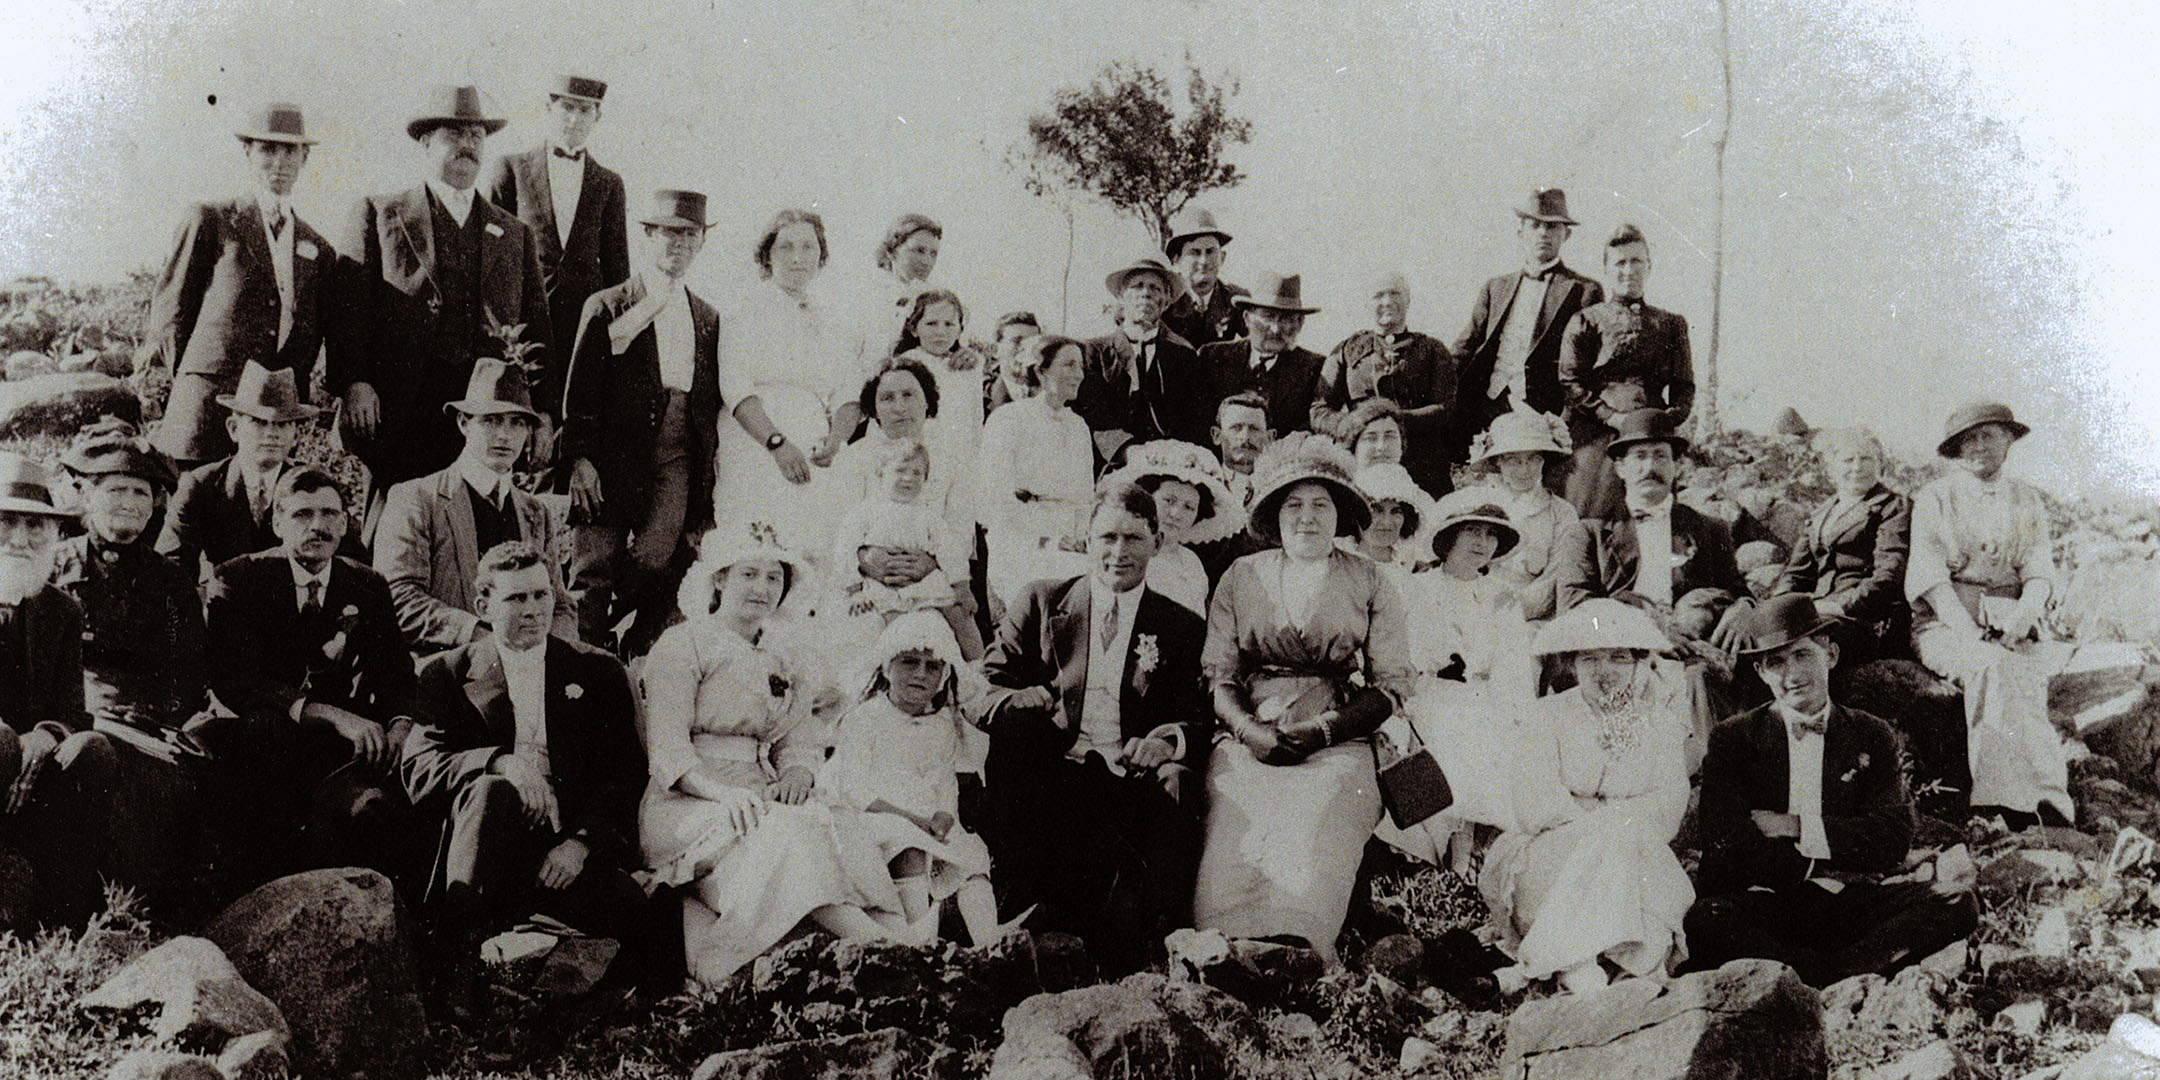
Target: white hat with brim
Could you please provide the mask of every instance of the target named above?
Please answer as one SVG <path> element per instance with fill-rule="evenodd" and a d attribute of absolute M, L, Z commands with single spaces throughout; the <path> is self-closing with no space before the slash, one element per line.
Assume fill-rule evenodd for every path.
<path fill-rule="evenodd" d="M 765 520 L 722 524 L 707 532 L 699 543 L 696 561 L 686 573 L 678 592 L 678 607 L 687 618 L 697 618 L 711 610 L 716 579 L 736 564 L 752 560 L 772 560 L 785 566 L 791 571 L 788 592 L 780 606 L 790 606 L 797 599 L 815 593 L 809 580 L 814 571 L 807 559 L 783 544 L 776 528 Z"/>
<path fill-rule="evenodd" d="M 879 668 L 895 657 L 914 651 L 925 651 L 955 669 L 963 667 L 966 663 L 948 620 L 939 612 L 928 608 L 903 612 L 883 628 L 869 657 Z"/>
<path fill-rule="evenodd" d="M 1418 486 L 1405 467 L 1396 463 L 1383 463 L 1366 466 L 1356 473 L 1356 484 L 1372 506 L 1391 501 L 1402 504 L 1415 515 L 1416 521 L 1404 540 L 1421 542 L 1435 528 L 1438 517 L 1434 500 Z"/>
<path fill-rule="evenodd" d="M 1104 477 L 1103 486 L 1128 482 L 1145 488 L 1148 479 L 1169 479 L 1188 484 L 1208 494 L 1207 514 L 1191 527 L 1182 539 L 1186 544 L 1205 544 L 1232 537 L 1246 526 L 1246 514 L 1242 502 L 1233 491 L 1214 453 L 1203 446 L 1178 440 L 1158 440 L 1127 448 L 1124 465 Z"/>
<path fill-rule="evenodd" d="M 1537 656 L 1553 656 L 1592 650 L 1623 649 L 1651 652 L 1663 652 L 1672 649 L 1672 644 L 1645 612 L 1620 601 L 1603 598 L 1585 600 L 1547 624 L 1536 636 L 1532 651 Z"/>
<path fill-rule="evenodd" d="M 1533 452 L 1565 458 L 1572 454 L 1572 440 L 1564 421 L 1558 416 L 1519 408 L 1495 418 L 1487 428 L 1473 439 L 1468 456 L 1471 464 L 1481 464 L 1493 458 L 1510 453 Z"/>

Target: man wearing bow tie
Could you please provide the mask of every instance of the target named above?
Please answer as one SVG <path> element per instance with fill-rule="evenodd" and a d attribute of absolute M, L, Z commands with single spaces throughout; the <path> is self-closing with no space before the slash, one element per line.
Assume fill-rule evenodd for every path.
<path fill-rule="evenodd" d="M 1607 243 L 1604 261 L 1613 286 L 1612 298 L 1582 309 L 1566 326 L 1558 356 L 1558 377 L 1566 399 L 1567 417 L 1575 448 L 1565 495 L 1584 518 L 1609 514 L 1621 498 L 1621 486 L 1603 449 L 1614 435 L 1613 424 L 1624 413 L 1646 408 L 1659 409 L 1675 429 L 1689 417 L 1695 392 L 1688 324 L 1683 316 L 1648 305 L 1643 298 L 1651 264 L 1649 244 L 1637 226 L 1623 223 Z"/>
<path fill-rule="evenodd" d="M 1686 440 L 1674 434 L 1663 412 L 1643 409 L 1618 418 L 1616 435 L 1605 448 L 1626 490 L 1621 509 L 1603 518 L 1587 518 L 1561 532 L 1554 550 L 1558 610 L 1564 611 L 1593 596 L 1625 600 L 1669 615 L 1688 594 L 1701 588 L 1722 589 L 1734 597 L 1745 594 L 1728 527 L 1676 501 L 1677 458 L 1687 447 Z"/>
<path fill-rule="evenodd" d="M 155 445 L 187 469 L 221 457 L 234 449 L 212 400 L 233 391 L 248 362 L 294 372 L 296 384 L 304 396 L 324 341 L 323 321 L 330 305 L 334 253 L 325 239 L 293 211 L 290 198 L 315 140 L 309 137 L 299 106 L 275 102 L 236 132 L 255 190 L 231 201 L 199 204 L 188 215 L 155 288 L 138 370 L 165 364 L 174 377 Z"/>
<path fill-rule="evenodd" d="M 1518 219 L 1518 237 L 1526 252 L 1525 268 L 1487 280 L 1475 300 L 1468 324 L 1454 344 L 1453 353 L 1463 365 L 1456 399 L 1458 411 L 1456 438 L 1463 444 L 1497 417 L 1521 406 L 1556 415 L 1563 405 L 1557 370 L 1561 337 L 1570 320 L 1579 311 L 1604 299 L 1598 283 L 1570 269 L 1561 260 L 1561 249 L 1577 222 L 1569 216 L 1565 192 L 1554 187 L 1534 190 L 1527 201 L 1514 211 Z"/>
<path fill-rule="evenodd" d="M 1158 260 L 1143 257 L 1107 276 L 1105 285 L 1117 303 L 1117 330 L 1086 342 L 1087 371 L 1073 408 L 1089 425 L 1103 460 L 1111 460 L 1126 443 L 1165 439 L 1204 442 L 1211 383 L 1192 346 L 1162 324 L 1163 312 L 1185 290 L 1180 276 Z"/>

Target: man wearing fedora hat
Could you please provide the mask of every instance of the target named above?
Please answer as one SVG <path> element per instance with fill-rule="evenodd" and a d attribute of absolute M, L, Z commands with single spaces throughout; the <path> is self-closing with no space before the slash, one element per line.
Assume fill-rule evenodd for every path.
<path fill-rule="evenodd" d="M 641 219 L 650 255 L 647 267 L 587 300 L 574 340 L 563 403 L 562 460 L 568 463 L 572 511 L 572 594 L 577 605 L 579 638 L 602 645 L 625 614 L 638 616 L 621 651 L 641 656 L 673 612 L 676 587 L 694 551 L 687 539 L 711 521 L 720 390 L 718 384 L 719 315 L 709 303 L 687 290 L 682 280 L 702 249 L 708 227 L 706 196 L 698 192 L 662 189 Z"/>
<path fill-rule="evenodd" d="M 1320 310 L 1303 303 L 1300 274 L 1263 274 L 1253 295 L 1236 297 L 1232 302 L 1244 314 L 1249 331 L 1246 337 L 1207 345 L 1200 350 L 1200 361 L 1211 372 L 1216 400 L 1243 390 L 1258 390 L 1268 401 L 1269 425 L 1277 437 L 1308 429 L 1314 390 L 1325 358 L 1295 345 L 1307 316 Z"/>
<path fill-rule="evenodd" d="M 320 410 L 301 401 L 294 372 L 250 363 L 232 393 L 219 395 L 215 403 L 227 412 L 224 428 L 234 448 L 229 456 L 188 470 L 180 480 L 155 548 L 196 579 L 231 558 L 276 546 L 279 542 L 270 519 L 275 485 L 297 448 L 302 427 L 314 420 Z M 363 557 L 357 544 L 348 536 L 345 555 Z"/>
<path fill-rule="evenodd" d="M 1103 460 L 1111 460 L 1126 443 L 1172 439 L 1204 442 L 1210 384 L 1192 345 L 1163 325 L 1163 313 L 1170 302 L 1184 294 L 1183 279 L 1159 260 L 1141 257 L 1107 275 L 1106 286 L 1116 305 L 1117 329 L 1086 342 L 1087 370 L 1073 408 L 1088 424 Z"/>
<path fill-rule="evenodd" d="M 85 708 L 82 656 L 83 616 L 77 602 L 51 583 L 61 524 L 75 516 L 56 507 L 46 469 L 34 461 L 11 452 L 0 452 L 0 839 L 19 847 L 46 887 L 46 914 L 73 923 L 98 910 L 102 896 L 98 876 L 106 855 L 104 821 L 114 781 L 115 753 L 107 738 L 90 730 Z"/>
<path fill-rule="evenodd" d="M 1524 268 L 1489 279 L 1476 296 L 1467 326 L 1452 348 L 1463 369 L 1456 399 L 1458 412 L 1457 437 L 1464 441 L 1513 408 L 1524 407 L 1558 415 L 1564 402 L 1556 368 L 1563 332 L 1577 312 L 1604 299 L 1599 283 L 1570 269 L 1561 260 L 1561 249 L 1576 222 L 1569 214 L 1565 192 L 1557 188 L 1539 188 L 1514 210 L 1526 256 Z"/>
<path fill-rule="evenodd" d="M 1245 336 L 1247 327 L 1243 312 L 1232 301 L 1248 294 L 1248 290 L 1220 279 L 1220 272 L 1231 235 L 1219 227 L 1211 212 L 1198 208 L 1186 208 L 1173 217 L 1164 250 L 1168 262 L 1182 275 L 1187 289 L 1172 298 L 1164 313 L 1163 324 L 1196 349 Z"/>
<path fill-rule="evenodd" d="M 544 554 L 547 566 L 558 570 L 564 564 L 563 547 L 552 514 L 538 500 L 511 483 L 511 473 L 540 423 L 521 367 L 486 357 L 475 364 L 463 398 L 444 404 L 463 440 L 460 456 L 446 469 L 394 485 L 388 492 L 374 550 L 374 567 L 387 581 L 408 647 L 420 657 L 470 642 L 490 630 L 478 613 L 476 579 L 481 554 L 507 541 L 524 541 Z M 575 633 L 576 617 L 566 586 L 558 580 L 555 595 L 557 625 L 565 635 Z"/>
<path fill-rule="evenodd" d="M 1385 397 L 1403 409 L 1405 445 L 1403 462 L 1420 488 L 1443 495 L 1453 488 L 1447 456 L 1455 442 L 1448 429 L 1458 378 L 1456 360 L 1443 343 L 1428 335 L 1406 329 L 1411 293 L 1405 275 L 1389 271 L 1375 282 L 1371 295 L 1376 325 L 1345 338 L 1326 359 L 1313 394 L 1310 419 L 1315 430 L 1330 431 L 1358 404 L 1375 397 Z"/>
<path fill-rule="evenodd" d="M 1865 972 L 1887 976 L 1970 933 L 1976 922 L 1976 906 L 1964 883 L 1947 874 L 1932 882 L 1881 883 L 1903 866 L 1914 829 L 1914 807 L 1900 770 L 1898 738 L 1887 721 L 1832 701 L 1830 675 L 1839 658 L 1833 618 L 1819 615 L 1810 597 L 1788 594 L 1749 611 L 1737 627 L 1738 656 L 1768 685 L 1773 701 L 1719 723 L 1713 732 L 1702 772 L 1700 819 L 1704 850 L 1697 884 L 1699 898 L 1684 923 L 1693 968 L 1707 971 L 1739 957 L 1763 957 L 1786 963 L 1817 988 Z"/>
<path fill-rule="evenodd" d="M 586 141 L 600 120 L 607 83 L 593 78 L 565 74 L 551 82 L 546 106 L 553 137 L 531 150 L 498 158 L 484 175 L 478 187 L 497 206 L 518 216 L 537 239 L 543 280 L 552 317 L 553 341 L 559 349 L 570 349 L 585 302 L 594 293 L 623 281 L 630 274 L 625 186 L 619 174 L 596 163 Z M 556 406 L 551 387 L 541 386 L 542 399 L 551 410 Z"/>
<path fill-rule="evenodd" d="M 1734 598 L 1745 594 L 1728 527 L 1676 501 L 1677 457 L 1688 448 L 1661 410 L 1645 409 L 1622 416 L 1615 425 L 1617 433 L 1605 449 L 1625 487 L 1624 506 L 1608 517 L 1584 519 L 1562 532 L 1554 550 L 1557 609 L 1563 612 L 1591 596 L 1623 599 L 1670 614 L 1686 595 L 1701 588 L 1722 589 Z"/>
<path fill-rule="evenodd" d="M 340 250 L 340 314 L 330 335 L 325 387 L 345 400 L 341 425 L 348 444 L 368 466 L 376 490 L 447 466 L 458 455 L 459 435 L 440 407 L 459 395 L 479 357 L 510 355 L 499 327 L 516 326 L 518 344 L 533 347 L 521 363 L 543 374 L 559 367 L 537 239 L 531 228 L 475 191 L 485 140 L 507 122 L 487 115 L 476 86 L 437 86 L 405 128 L 427 162 L 424 182 L 399 192 L 365 197 L 356 205 Z M 544 388 L 560 385 L 556 376 L 544 374 L 534 381 Z"/>
<path fill-rule="evenodd" d="M 236 131 L 254 190 L 233 200 L 198 204 L 189 212 L 155 287 L 137 368 L 144 371 L 163 364 L 172 374 L 171 389 L 155 442 L 186 468 L 224 456 L 232 448 L 211 402 L 216 395 L 232 392 L 248 362 L 295 371 L 297 385 L 305 392 L 324 342 L 324 324 L 329 315 L 335 254 L 325 238 L 295 213 L 290 198 L 315 140 L 309 136 L 299 105 L 272 102 Z"/>

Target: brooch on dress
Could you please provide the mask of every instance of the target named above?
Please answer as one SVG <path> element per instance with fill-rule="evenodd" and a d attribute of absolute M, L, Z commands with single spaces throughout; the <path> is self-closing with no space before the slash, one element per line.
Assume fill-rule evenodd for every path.
<path fill-rule="evenodd" d="M 779 698 L 786 696 L 792 688 L 792 684 L 784 675 L 776 673 L 768 675 L 768 686 L 770 697 Z"/>

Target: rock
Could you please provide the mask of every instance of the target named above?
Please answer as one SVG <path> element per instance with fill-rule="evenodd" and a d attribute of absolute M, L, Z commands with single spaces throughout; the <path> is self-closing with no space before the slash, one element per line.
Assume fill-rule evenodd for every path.
<path fill-rule="evenodd" d="M 290 1074 L 289 1036 L 279 1032 L 264 1031 L 242 1037 L 227 1043 L 217 1062 L 219 1069 L 228 1080 L 282 1080 Z"/>
<path fill-rule="evenodd" d="M 412 926 L 389 881 L 371 869 L 344 868 L 310 871 L 269 882 L 235 902 L 205 928 L 204 935 L 220 946 L 249 983 L 277 1003 L 293 1030 L 292 1063 L 301 1075 L 342 1077 L 362 1073 L 374 1080 L 400 1080 L 420 1074 L 419 1051 L 426 1037 L 426 1019 L 417 989 Z"/>
<path fill-rule="evenodd" d="M 1509 1080 L 1555 1080 L 1580 1077 L 1747 1077 L 1751 1080 L 1820 1079 L 1829 1071 L 1820 995 L 1783 964 L 1749 958 L 1662 984 L 1652 980 L 1628 979 L 1596 992 L 1529 1001 L 1509 1019 L 1501 1075 Z"/>
<path fill-rule="evenodd" d="M 1812 430 L 1795 408 L 1786 405 L 1774 419 L 1772 430 L 1774 434 L 1801 437 L 1807 437 Z"/>
<path fill-rule="evenodd" d="M 1940 1029 L 1944 1016 L 1943 1004 L 1950 980 L 1947 976 L 1914 965 L 1903 970 L 1870 995 L 1855 1019 L 1861 1031 L 1887 1031 L 1930 1032 Z"/>
<path fill-rule="evenodd" d="M 2122 1016 L 2110 1027 L 2108 1040 L 2062 1070 L 2058 1080 L 2160 1080 L 2160 1026 L 2140 1016 Z"/>
<path fill-rule="evenodd" d="M 1888 983 L 1880 974 L 1866 973 L 1842 980 L 1823 989 L 1821 995 L 1826 1031 L 1838 1031 L 1853 1023 L 1870 995 Z"/>
<path fill-rule="evenodd" d="M 2072 884 L 2083 878 L 2083 870 L 2076 857 L 2066 852 L 2044 849 L 2016 849 L 1998 856 L 1987 863 L 1978 873 L 1977 888 L 1983 895 L 2002 895 L 2035 886 Z"/>
<path fill-rule="evenodd" d="M 1003 1025 L 1005 1040 L 995 1052 L 988 1075 L 993 1080 L 1108 1080 L 1114 1078 L 1190 1077 L 1194 1080 L 1222 1080 L 1230 1075 L 1232 1054 L 1260 1039 L 1262 1029 L 1249 1009 L 1227 993 L 1202 984 L 1171 980 L 1159 974 L 1141 973 L 1118 982 L 1033 997 L 1006 1013 Z"/>
<path fill-rule="evenodd" d="M 1219 930 L 1180 929 L 1166 937 L 1167 971 L 1171 978 L 1215 987 L 1253 1006 L 1301 1004 L 1309 999 L 1312 985 L 1326 970 L 1324 961 L 1312 950 L 1291 945 L 1249 940 L 1232 941 Z"/>
<path fill-rule="evenodd" d="M 1402 1039 L 1418 1033 L 1433 1014 L 1432 1008 L 1402 985 L 1383 975 L 1368 973 L 1361 977 L 1349 976 L 1354 980 L 1336 1000 L 1327 1025 L 1344 1038 L 1360 1040 L 1382 1047 L 1393 1047 Z"/>
<path fill-rule="evenodd" d="M 535 991 L 542 999 L 556 999 L 580 996 L 590 992 L 607 973 L 620 948 L 620 943 L 612 939 L 573 937 L 562 939 L 549 953 L 535 985 Z"/>
<path fill-rule="evenodd" d="M 858 1034 L 769 1044 L 742 1050 L 714 1054 L 705 1059 L 693 1074 L 693 1080 L 878 1080 L 907 1075 L 921 1075 L 935 1056 L 932 1046 L 916 1036 L 892 1027 Z"/>
<path fill-rule="evenodd" d="M 2038 999 L 2027 999 L 2008 1006 L 1998 1012 L 1994 1022 L 2018 1034 L 2030 1037 L 2037 1034 L 2045 1022 L 2047 1010 L 2046 1003 Z"/>
<path fill-rule="evenodd" d="M 1905 1054 L 1895 1061 L 1864 1074 L 1864 1080 L 1972 1080 L 1974 1072 L 1964 1053 L 1946 1040 L 1926 1045 Z"/>
<path fill-rule="evenodd" d="M 41 891 L 35 871 L 25 856 L 13 846 L 0 844 L 0 932 L 13 931 L 25 933 L 34 929 L 40 902 Z"/>
<path fill-rule="evenodd" d="M 2041 912 L 2029 936 L 2027 945 L 2032 954 L 2045 957 L 2067 957 L 2072 949 L 2072 933 L 2068 913 L 2060 907 L 2049 907 Z"/>
<path fill-rule="evenodd" d="M 40 436 L 64 441 L 83 425 L 109 413 L 140 425 L 142 417 L 141 404 L 130 387 L 120 379 L 92 371 L 36 375 L 19 381 L 13 377 L 0 386 L 0 440 L 22 440 Z"/>
<path fill-rule="evenodd" d="M 1269 1012 L 1263 1019 L 1270 1042 L 1276 1045 L 1300 1046 L 1316 1043 L 1324 1036 L 1318 1021 L 1303 1012 Z"/>
<path fill-rule="evenodd" d="M 1971 952 L 1967 939 L 1960 939 L 1919 961 L 1917 966 L 1937 973 L 1947 978 L 1954 979 L 1966 972 Z"/>
<path fill-rule="evenodd" d="M 2018 843 L 2028 849 L 2042 848 L 2050 851 L 2070 854 L 2081 860 L 2098 860 L 2107 853 L 2099 839 L 2075 829 L 2059 826 L 2035 826 L 2020 832 L 2016 838 Z"/>
<path fill-rule="evenodd" d="M 179 1045 L 217 1050 L 233 1039 L 262 1032 L 284 1035 L 289 1031 L 284 1017 L 272 1001 L 247 984 L 223 952 L 211 941 L 198 937 L 175 937 L 138 957 L 76 1003 L 88 1010 L 126 1010 L 145 1003 L 158 1002 L 161 1011 L 150 1028 L 161 1039 Z"/>
<path fill-rule="evenodd" d="M 2109 1030 L 2115 1018 L 2130 1012 L 2133 1006 L 2129 995 L 2119 987 L 2112 985 L 2101 985 L 2086 991 L 2069 1002 L 2067 1010 L 2070 1022 L 2080 1030 L 2098 1032 Z"/>
<path fill-rule="evenodd" d="M 115 1064 L 106 1075 L 107 1080 L 228 1080 L 215 1063 L 203 1057 L 167 1050 L 145 1049 L 128 1054 Z"/>
<path fill-rule="evenodd" d="M 1382 975 L 1406 987 L 1414 988 L 1419 985 L 1424 963 L 1424 946 L 1420 940 L 1408 934 L 1394 934 L 1380 939 L 1368 947 L 1363 955 L 1363 963 L 1369 972 Z"/>
<path fill-rule="evenodd" d="M 8 355 L 5 364 L 5 378 L 9 381 L 27 380 L 55 372 L 58 366 L 52 358 L 40 352 L 28 350 L 18 350 Z"/>
<path fill-rule="evenodd" d="M 1413 1036 L 1405 1039 L 1401 1048 L 1399 1067 L 1401 1073 L 1406 1076 L 1414 1075 L 1424 1070 L 1429 1066 L 1436 1066 L 1441 1060 L 1441 1052 L 1438 1046 L 1421 1038 Z"/>
<path fill-rule="evenodd" d="M 481 946 L 481 955 L 484 962 L 493 965 L 504 965 L 546 956 L 560 940 L 556 935 L 540 931 L 508 931 L 487 939 Z"/>

